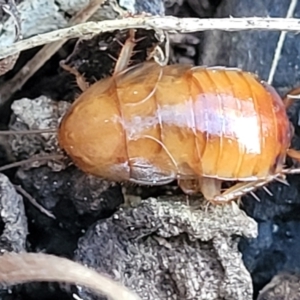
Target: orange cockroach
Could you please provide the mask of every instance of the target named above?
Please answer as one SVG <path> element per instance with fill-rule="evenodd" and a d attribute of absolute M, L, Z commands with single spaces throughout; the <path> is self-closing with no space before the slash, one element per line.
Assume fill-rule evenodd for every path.
<path fill-rule="evenodd" d="M 87 173 L 116 181 L 128 181 L 144 185 L 162 185 L 177 179 L 180 187 L 188 194 L 201 191 L 206 199 L 214 203 L 224 203 L 238 198 L 275 179 L 282 180 L 287 173 L 299 173 L 300 169 L 284 169 L 287 154 L 299 160 L 299 153 L 295 150 L 289 150 L 293 129 L 288 119 L 283 101 L 272 87 L 261 81 L 253 74 L 236 69 L 193 67 L 186 65 L 176 65 L 162 66 L 154 62 L 148 62 L 126 69 L 134 43 L 133 29 L 131 35 L 124 46 L 113 76 L 99 81 L 86 89 L 73 104 L 70 110 L 63 118 L 58 131 L 59 144 L 79 168 Z M 239 181 L 234 186 L 221 193 L 221 185 L 223 181 Z"/>

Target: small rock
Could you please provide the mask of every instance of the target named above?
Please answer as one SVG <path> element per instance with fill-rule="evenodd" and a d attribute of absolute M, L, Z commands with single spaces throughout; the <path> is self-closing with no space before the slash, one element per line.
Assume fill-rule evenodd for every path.
<path fill-rule="evenodd" d="M 235 205 L 220 206 L 207 208 L 204 203 L 197 201 L 191 203 L 192 207 L 179 197 L 170 197 L 160 200 L 150 198 L 133 207 L 128 207 L 120 210 L 108 219 L 99 221 L 87 231 L 84 237 L 80 239 L 76 256 L 76 260 L 111 276 L 133 290 L 143 299 L 201 299 L 205 300 L 228 299 L 252 299 L 253 295 L 251 276 L 243 265 L 241 255 L 237 248 L 238 241 L 237 236 L 256 237 L 257 233 L 257 224 Z M 87 300 L 97 299 L 85 290 L 79 290 L 80 297 Z"/>

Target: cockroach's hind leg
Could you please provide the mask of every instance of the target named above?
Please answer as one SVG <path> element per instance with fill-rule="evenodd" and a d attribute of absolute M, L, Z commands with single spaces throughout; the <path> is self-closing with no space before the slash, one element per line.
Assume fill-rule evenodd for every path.
<path fill-rule="evenodd" d="M 265 186 L 262 187 L 267 194 L 272 197 L 274 196 L 272 192 Z"/>
<path fill-rule="evenodd" d="M 282 177 L 276 177 L 275 180 L 282 184 L 287 185 L 285 186 L 290 186 L 289 182 L 286 180 L 286 176 L 284 175 L 280 176 Z"/>
<path fill-rule="evenodd" d="M 260 198 L 254 193 L 256 192 L 251 192 L 253 191 L 249 192 L 252 197 L 258 202 L 261 202 Z"/>
<path fill-rule="evenodd" d="M 300 100 L 300 87 L 293 89 L 286 94 L 283 98 L 283 102 L 284 104 L 286 109 L 288 109 L 295 101 Z"/>
<path fill-rule="evenodd" d="M 60 63 L 59 63 L 61 68 L 70 73 L 76 77 L 76 81 L 78 86 L 83 92 L 88 89 L 90 85 L 86 80 L 83 75 L 78 72 L 79 71 L 74 68 L 69 66 L 70 65 L 65 64 L 65 61 L 60 61 Z"/>
<path fill-rule="evenodd" d="M 213 202 L 211 203 L 220 204 L 225 204 L 236 200 L 249 193 L 251 194 L 252 193 L 257 189 L 265 186 L 269 183 L 275 179 L 274 175 L 269 177 L 263 180 L 240 182 L 227 189 L 226 191 L 220 194 L 213 197 L 207 197 L 208 199 L 207 200 Z"/>
<path fill-rule="evenodd" d="M 203 195 L 205 199 L 212 203 L 214 203 L 213 199 L 217 196 L 221 194 L 221 189 L 222 181 L 218 179 L 212 178 L 204 177 L 199 180 L 199 186 L 200 190 Z"/>
<path fill-rule="evenodd" d="M 300 174 L 300 168 L 292 168 L 288 169 L 284 169 L 282 172 L 282 174 L 286 175 L 299 174 Z M 286 183 L 286 179 L 284 184 L 289 185 L 287 181 Z M 282 179 L 281 181 L 279 180 L 277 181 L 282 182 Z"/>

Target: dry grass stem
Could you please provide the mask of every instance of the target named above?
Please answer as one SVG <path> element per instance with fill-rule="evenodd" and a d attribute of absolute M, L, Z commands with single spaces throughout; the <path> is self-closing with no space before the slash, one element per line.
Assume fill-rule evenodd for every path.
<path fill-rule="evenodd" d="M 47 216 L 53 219 L 56 219 L 56 217 L 49 211 L 37 202 L 35 198 L 34 198 L 28 193 L 20 186 L 16 185 L 14 185 L 15 188 L 17 192 L 18 192 L 22 195 L 35 207 L 41 212 Z"/>
<path fill-rule="evenodd" d="M 6 253 L 0 257 L 0 282 L 6 284 L 10 285 L 36 281 L 61 282 L 80 285 L 91 289 L 99 294 L 104 295 L 112 300 L 141 300 L 138 296 L 125 287 L 104 275 L 101 274 L 78 263 L 72 261 L 68 259 L 51 255 L 39 253 L 22 253 L 18 254 L 14 253 Z"/>
<path fill-rule="evenodd" d="M 260 18 L 256 17 L 250 18 L 223 18 L 209 19 L 187 18 L 180 18 L 169 16 L 162 17 L 156 16 L 151 17 L 132 17 L 121 19 L 101 21 L 102 22 L 89 22 L 35 36 L 15 43 L 10 46 L 4 47 L 0 50 L 0 59 L 19 52 L 49 43 L 55 42 L 64 39 L 78 38 L 84 36 L 97 34 L 105 32 L 123 29 L 138 28 L 161 30 L 167 31 L 171 33 L 188 33 L 201 31 L 214 30 L 230 31 L 251 30 L 280 31 L 300 32 L 300 20 L 292 18 L 288 19 L 284 18 Z"/>
<path fill-rule="evenodd" d="M 284 43 L 286 37 L 287 31 L 282 31 L 279 38 L 276 49 L 275 51 L 273 60 L 269 75 L 268 79 L 268 83 L 271 84 L 272 84 L 277 67 L 281 54 Z M 298 1 L 299 0 L 291 0 L 289 8 L 287 13 L 286 18 L 292 18 L 294 14 Z"/>
<path fill-rule="evenodd" d="M 48 154 L 50 155 L 38 156 L 11 163 L 0 167 L 0 172 L 2 172 L 9 169 L 22 166 L 35 162 L 41 161 L 58 160 L 65 158 L 64 155 L 58 154 Z"/>

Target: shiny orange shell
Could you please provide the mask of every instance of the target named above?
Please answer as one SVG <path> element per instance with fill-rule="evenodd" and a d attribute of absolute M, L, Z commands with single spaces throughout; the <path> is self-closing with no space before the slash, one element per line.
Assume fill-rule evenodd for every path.
<path fill-rule="evenodd" d="M 105 178 L 120 181 L 126 180 L 143 184 L 163 184 L 176 179 L 190 179 L 204 177 L 244 181 L 261 179 L 281 171 L 291 139 L 291 129 L 282 100 L 272 87 L 259 81 L 255 75 L 235 69 L 194 67 L 178 65 L 162 67 L 154 63 L 146 63 L 127 70 L 115 76 L 97 82 L 81 94 L 64 117 L 59 128 L 59 143 L 79 168 L 88 173 Z"/>

